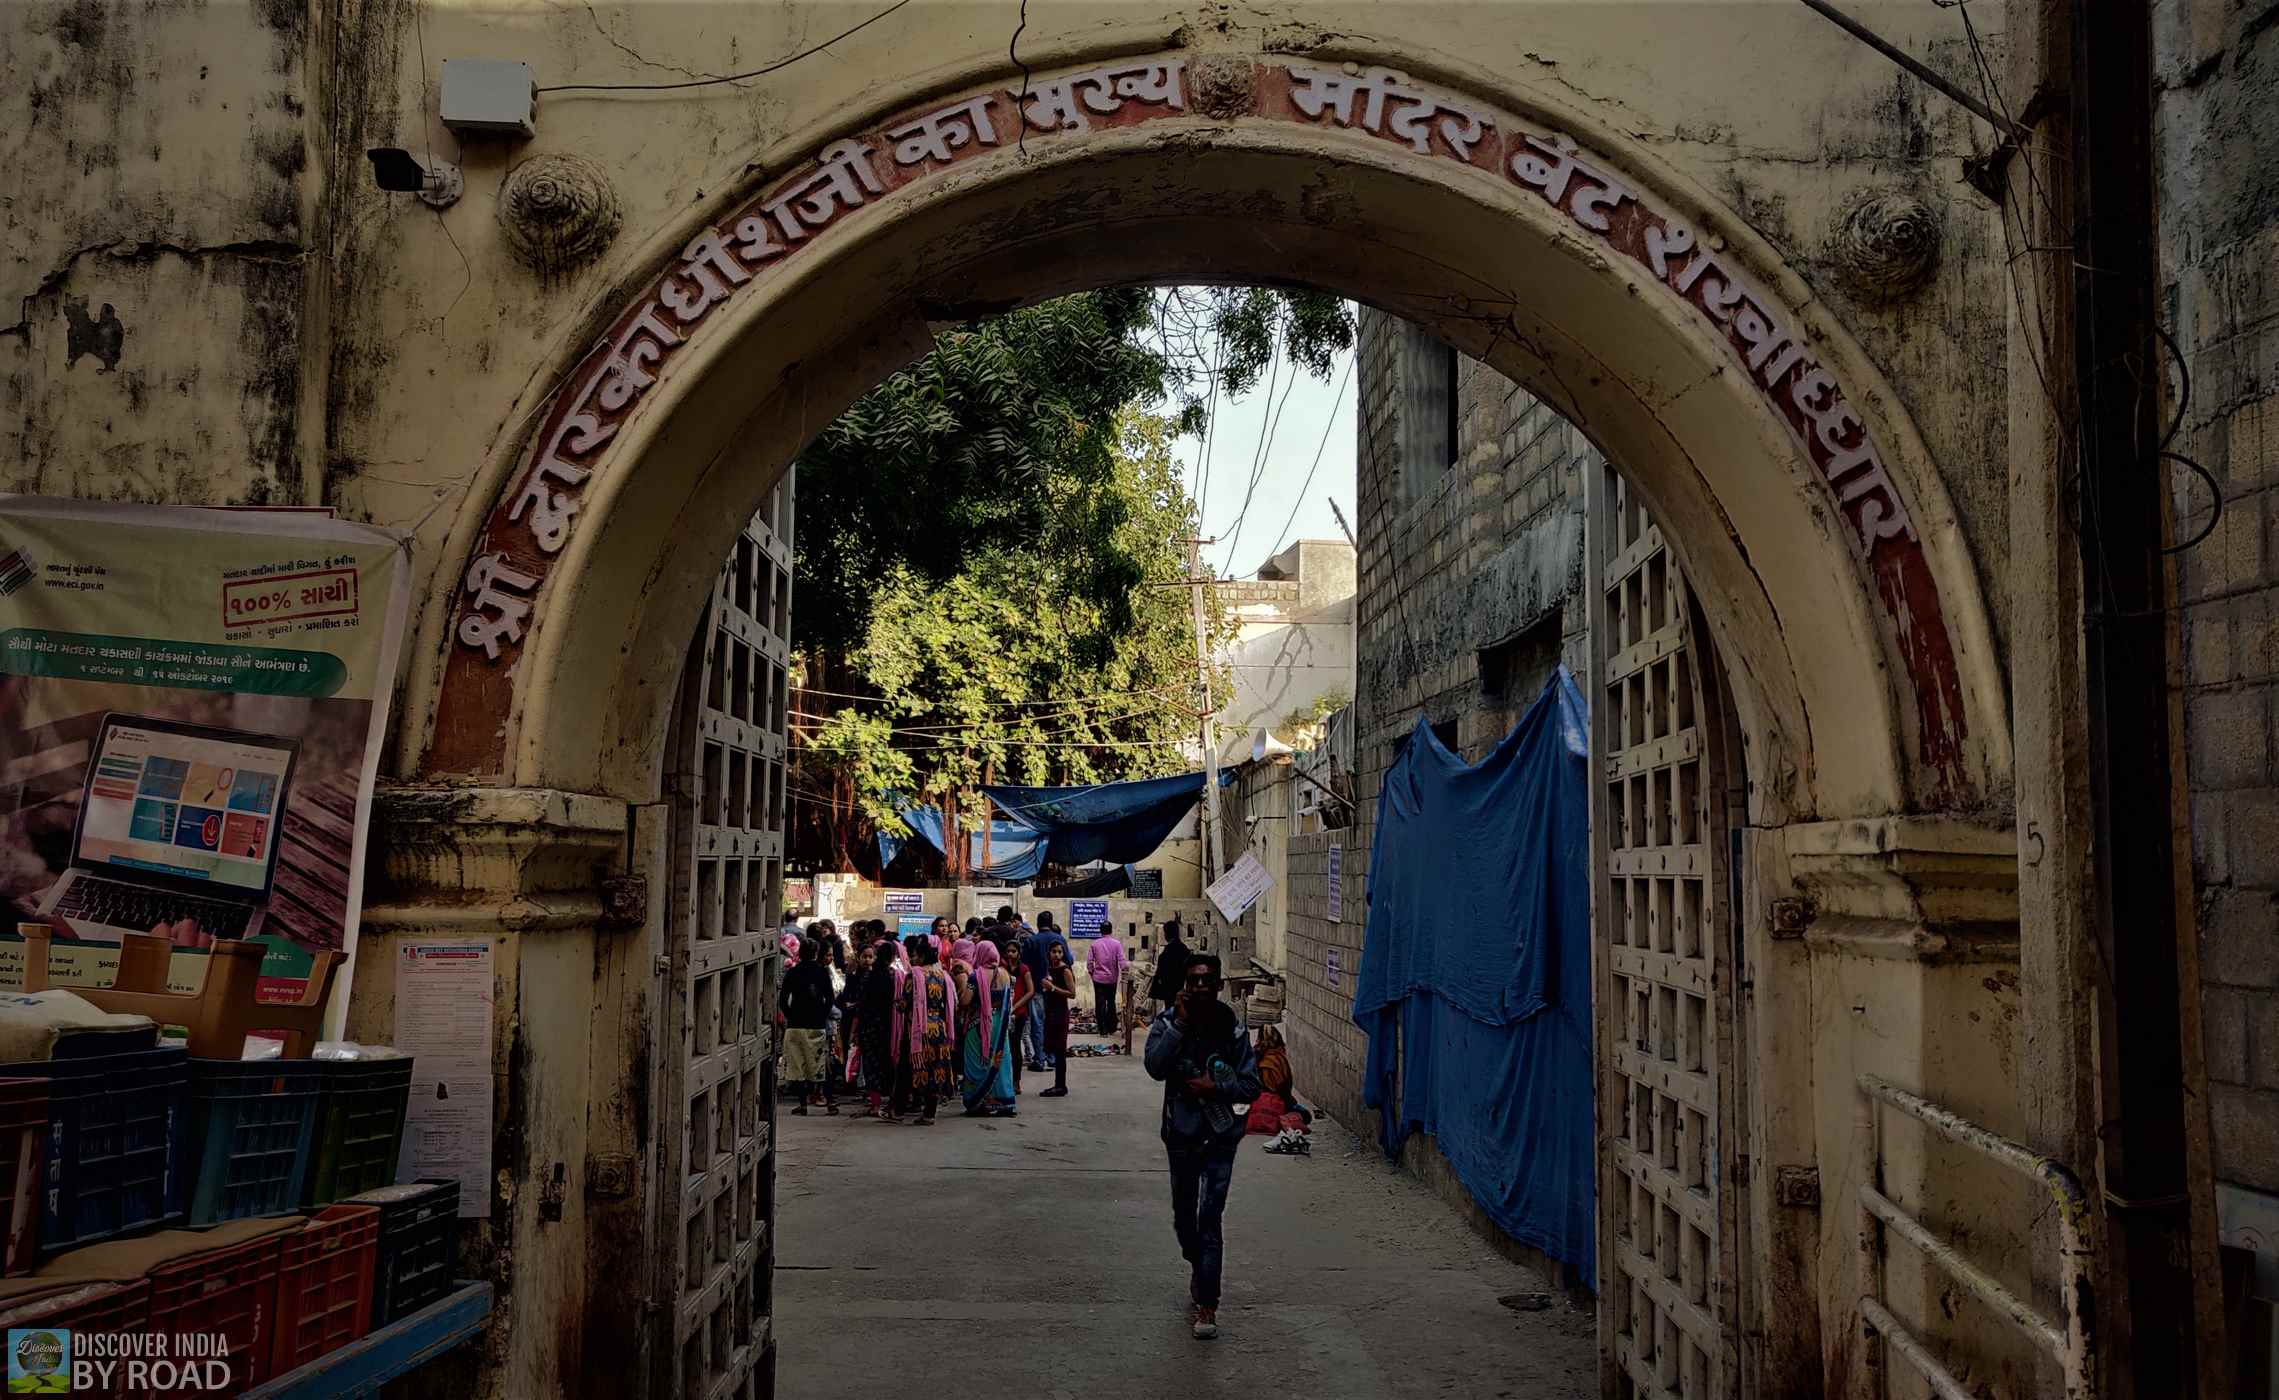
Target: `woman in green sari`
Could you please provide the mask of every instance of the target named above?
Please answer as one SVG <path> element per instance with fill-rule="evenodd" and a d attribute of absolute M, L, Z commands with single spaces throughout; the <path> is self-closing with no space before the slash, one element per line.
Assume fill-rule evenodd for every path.
<path fill-rule="evenodd" d="M 999 948 L 984 939 L 974 944 L 973 969 L 960 1010 L 965 1029 L 961 1039 L 961 1087 L 967 1116 L 1016 1116 L 1009 1029 L 1017 1012 L 1011 983 L 1003 967 Z"/>

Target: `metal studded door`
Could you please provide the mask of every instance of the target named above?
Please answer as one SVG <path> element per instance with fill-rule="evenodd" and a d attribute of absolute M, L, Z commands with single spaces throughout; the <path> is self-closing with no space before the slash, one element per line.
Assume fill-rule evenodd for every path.
<path fill-rule="evenodd" d="M 1602 466 L 1591 497 L 1594 689 L 1594 945 L 1597 991 L 1600 1313 L 1603 1390 L 1619 1400 L 1723 1400 L 1738 1393 L 1736 1317 L 1738 1254 L 1732 956 L 1728 837 L 1734 796 L 1722 681 L 1690 590 L 1658 527 L 1620 479 Z"/>
<path fill-rule="evenodd" d="M 672 859 L 678 880 L 667 915 L 666 984 L 657 1058 L 663 1072 L 657 1143 L 662 1202 L 659 1325 L 670 1329 L 656 1349 L 660 1395 L 677 1400 L 759 1400 L 774 1393 L 775 1342 L 771 1326 L 775 1199 L 774 1117 L 776 1049 L 770 1023 L 781 967 L 776 937 L 784 831 L 793 490 L 789 474 L 742 533 L 722 569 L 690 650 L 669 742 L 667 797 L 673 808 Z"/>

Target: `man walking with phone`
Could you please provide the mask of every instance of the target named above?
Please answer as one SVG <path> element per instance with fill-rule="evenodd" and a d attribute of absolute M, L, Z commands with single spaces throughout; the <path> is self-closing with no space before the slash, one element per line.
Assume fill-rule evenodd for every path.
<path fill-rule="evenodd" d="M 1191 1264 L 1192 1335 L 1199 1340 L 1216 1339 L 1223 1255 L 1222 1218 L 1244 1126 L 1233 1105 L 1255 1100 L 1260 1092 L 1257 1061 L 1247 1031 L 1231 1008 L 1219 999 L 1222 982 L 1220 960 L 1213 954 L 1195 954 L 1185 962 L 1178 996 L 1152 1022 L 1144 1053 L 1146 1071 L 1164 1085 L 1161 1133 L 1169 1158 L 1175 1229 L 1185 1258 Z"/>

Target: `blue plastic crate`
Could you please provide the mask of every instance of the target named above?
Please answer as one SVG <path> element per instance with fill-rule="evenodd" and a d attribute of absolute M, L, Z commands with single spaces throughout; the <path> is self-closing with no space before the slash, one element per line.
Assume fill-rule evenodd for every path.
<path fill-rule="evenodd" d="M 189 1114 L 190 1076 L 186 1051 L 175 1047 L 0 1065 L 0 1077 L 49 1080 L 49 1121 L 42 1201 L 40 1250 L 43 1255 L 183 1222 L 186 1203 L 185 1151 Z"/>
<path fill-rule="evenodd" d="M 309 1168 L 323 1069 L 315 1061 L 191 1059 L 192 1187 L 188 1214 L 192 1226 L 299 1210 Z"/>

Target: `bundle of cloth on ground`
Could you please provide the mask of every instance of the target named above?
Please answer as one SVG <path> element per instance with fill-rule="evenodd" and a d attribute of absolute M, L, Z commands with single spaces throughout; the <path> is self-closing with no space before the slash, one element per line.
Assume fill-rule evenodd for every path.
<path fill-rule="evenodd" d="M 1596 1288 L 1589 922 L 1588 752 L 1586 702 L 1562 666 L 1511 733 L 1480 763 L 1469 767 L 1420 721 L 1384 777 L 1369 871 L 1367 927 L 1352 1014 L 1369 1040 L 1363 1102 L 1380 1110 L 1380 1144 L 1394 1156 L 1413 1132 L 1430 1133 L 1475 1202 L 1507 1233 L 1578 1269 L 1586 1286 Z"/>
<path fill-rule="evenodd" d="M 1066 869 L 1102 861 L 1121 864 L 1144 859 L 1160 846 L 1204 791 L 1205 774 L 1195 773 L 1164 778 L 1081 786 L 986 785 L 982 789 L 1000 814 L 986 827 L 961 828 L 971 867 L 979 879 L 1006 884 L 1028 884 L 1049 863 Z M 898 814 L 918 840 L 946 852 L 942 812 L 937 808 L 912 804 Z M 881 860 L 890 864 L 903 848 L 905 839 L 879 834 Z"/>

